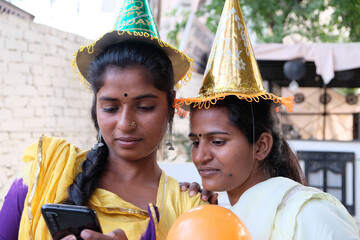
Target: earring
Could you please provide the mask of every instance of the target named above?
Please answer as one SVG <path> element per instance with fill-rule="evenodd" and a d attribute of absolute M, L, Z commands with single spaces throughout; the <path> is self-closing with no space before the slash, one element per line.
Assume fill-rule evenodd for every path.
<path fill-rule="evenodd" d="M 131 121 L 130 123 L 130 127 L 131 129 L 135 129 L 136 127 L 136 122 L 135 121 Z"/>
<path fill-rule="evenodd" d="M 173 148 L 172 137 L 172 129 L 170 126 L 169 131 L 169 137 L 167 143 L 165 145 L 169 147 L 168 150 L 175 150 L 174 146 Z"/>
<path fill-rule="evenodd" d="M 175 150 L 172 143 L 172 139 L 170 138 L 166 144 L 164 145 L 169 146 L 168 150 Z"/>
<path fill-rule="evenodd" d="M 97 150 L 99 147 L 103 147 L 104 145 L 103 141 L 102 143 L 102 137 L 101 132 L 99 129 L 97 138 L 98 142 L 92 147 L 93 150 Z"/>
<path fill-rule="evenodd" d="M 172 141 L 170 138 L 166 144 L 166 146 L 169 146 L 168 150 L 175 150 L 173 146 Z"/>

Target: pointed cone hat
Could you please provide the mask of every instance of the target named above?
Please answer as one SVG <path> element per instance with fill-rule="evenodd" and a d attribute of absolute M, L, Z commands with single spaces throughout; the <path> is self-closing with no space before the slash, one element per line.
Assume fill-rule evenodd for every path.
<path fill-rule="evenodd" d="M 288 111 L 292 111 L 293 105 L 293 97 L 282 98 L 270 93 L 267 93 L 263 85 L 262 78 L 252 48 L 241 10 L 238 0 L 226 0 L 214 41 L 203 78 L 203 82 L 197 97 L 192 98 L 176 99 L 174 104 L 178 114 L 181 115 L 186 114 L 189 109 L 189 105 L 200 108 L 204 107 L 208 108 L 213 104 L 229 95 L 234 95 L 241 99 L 258 102 L 261 98 L 265 100 L 272 100 L 276 103 L 285 105 Z"/>
<path fill-rule="evenodd" d="M 83 84 L 88 88 L 90 83 L 86 80 L 89 66 L 93 59 L 94 59 L 109 46 L 123 42 L 137 42 L 151 44 L 163 50 L 170 60 L 173 67 L 175 83 L 187 82 L 190 80 L 193 70 L 193 60 L 177 49 L 161 40 L 150 8 L 147 0 L 125 0 L 113 29 L 114 30 L 107 33 L 89 45 L 81 47 L 76 53 L 72 64 L 76 73 L 77 71 L 76 66 L 79 71 L 78 77 L 81 79 Z"/>

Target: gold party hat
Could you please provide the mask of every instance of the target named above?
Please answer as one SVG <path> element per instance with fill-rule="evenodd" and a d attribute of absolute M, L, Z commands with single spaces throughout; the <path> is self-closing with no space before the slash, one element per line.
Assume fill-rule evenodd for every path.
<path fill-rule="evenodd" d="M 77 72 L 76 67 L 78 68 L 79 72 L 78 76 L 82 82 L 87 87 L 89 87 L 89 83 L 86 79 L 89 66 L 93 59 L 94 59 L 109 46 L 123 42 L 140 42 L 150 44 L 163 50 L 172 63 L 175 83 L 187 82 L 190 80 L 193 70 L 193 60 L 174 47 L 161 40 L 149 5 L 148 0 L 125 0 L 115 24 L 113 31 L 108 32 L 92 43 L 86 46 L 81 47 L 76 53 L 72 64 L 75 72 Z"/>
<path fill-rule="evenodd" d="M 197 97 L 193 98 L 176 99 L 174 105 L 179 115 L 183 115 L 187 113 L 188 105 L 193 104 L 193 107 L 203 108 L 202 107 L 208 108 L 213 104 L 229 95 L 234 95 L 241 99 L 258 102 L 261 98 L 265 100 L 272 100 L 276 103 L 283 104 L 290 113 L 294 106 L 293 97 L 282 98 L 270 93 L 267 93 L 263 85 L 262 78 L 252 48 L 241 10 L 238 0 L 226 0 L 214 41 L 203 78 L 203 82 Z"/>

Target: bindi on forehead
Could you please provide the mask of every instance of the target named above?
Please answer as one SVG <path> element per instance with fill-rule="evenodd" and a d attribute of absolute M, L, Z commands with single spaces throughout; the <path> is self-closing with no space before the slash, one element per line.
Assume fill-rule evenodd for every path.
<path fill-rule="evenodd" d="M 200 137 L 198 138 L 202 137 L 202 134 L 201 133 L 197 134 L 193 133 L 191 133 L 187 136 L 191 138 L 192 136 L 193 138 Z"/>
<path fill-rule="evenodd" d="M 126 93 L 124 93 L 124 97 L 127 97 L 129 95 Z"/>

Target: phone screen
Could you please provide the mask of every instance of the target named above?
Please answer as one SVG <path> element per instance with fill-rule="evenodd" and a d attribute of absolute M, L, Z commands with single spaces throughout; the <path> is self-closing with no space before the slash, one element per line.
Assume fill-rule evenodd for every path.
<path fill-rule="evenodd" d="M 98 219 L 94 210 L 88 207 L 84 206 L 80 206 L 61 204 L 46 204 L 41 207 L 41 212 L 43 216 L 51 234 L 54 240 L 60 239 L 70 234 L 74 234 L 77 238 L 77 239 L 81 239 L 80 234 L 83 229 L 89 229 L 102 233 L 101 228 Z"/>

